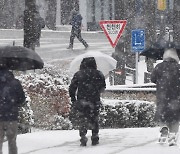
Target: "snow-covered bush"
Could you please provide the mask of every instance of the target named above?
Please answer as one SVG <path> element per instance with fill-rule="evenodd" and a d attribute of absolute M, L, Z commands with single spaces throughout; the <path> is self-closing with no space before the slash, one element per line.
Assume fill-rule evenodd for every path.
<path fill-rule="evenodd" d="M 119 103 L 114 106 L 106 105 L 101 107 L 100 118 L 100 126 L 105 128 L 107 127 L 114 128 L 125 127 L 129 116 L 129 112 L 126 107 L 123 103 Z"/>
<path fill-rule="evenodd" d="M 61 115 L 54 115 L 52 128 L 50 129 L 55 130 L 65 130 L 72 129 L 72 124 L 70 120 L 68 119 L 70 118 L 64 117 Z"/>
<path fill-rule="evenodd" d="M 26 133 L 31 132 L 31 127 L 34 123 L 33 114 L 33 112 L 31 108 L 31 100 L 29 96 L 28 96 L 26 92 L 26 101 L 22 107 L 20 107 L 18 121 L 18 132 L 21 133 Z"/>
<path fill-rule="evenodd" d="M 140 104 L 139 103 L 138 110 L 138 117 L 137 126 L 140 127 L 154 126 L 155 122 L 154 124 L 153 118 L 154 119 L 155 110 L 155 106 L 153 103 L 153 105 L 149 103 L 144 103 L 144 102 Z"/>
<path fill-rule="evenodd" d="M 148 127 L 155 126 L 155 124 L 153 120 L 154 119 L 155 109 L 155 105 L 153 102 L 134 100 L 104 100 L 103 99 L 102 104 L 100 111 L 99 122 L 100 128 L 119 128 L 138 127 Z M 73 111 L 71 116 L 70 117 L 71 122 L 72 120 L 73 127 L 74 129 L 78 129 L 79 119 L 75 117 L 77 117 L 77 112 L 73 113 Z"/>
<path fill-rule="evenodd" d="M 54 121 L 57 121 L 57 117 L 55 115 L 63 116 L 67 116 L 68 115 L 70 106 L 69 105 L 69 98 L 68 93 L 67 86 L 69 82 L 68 76 L 65 73 L 61 72 L 55 68 L 50 66 L 46 66 L 45 68 L 37 72 L 31 72 L 33 73 L 28 72 L 25 74 L 21 74 L 16 77 L 21 81 L 21 82 L 28 95 L 31 99 L 31 107 L 33 111 L 34 115 L 34 127 L 37 127 L 45 129 L 55 129 L 55 125 Z M 60 120 L 63 124 L 67 121 L 65 118 L 63 123 L 61 118 L 61 120 Z M 56 127 L 60 128 L 59 123 Z M 63 125 L 62 128 L 64 128 Z"/>
<path fill-rule="evenodd" d="M 32 125 L 32 116 L 34 120 L 33 126 L 36 127 L 46 129 L 67 129 L 78 128 L 74 122 L 69 120 L 70 104 L 70 99 L 68 93 L 68 86 L 70 81 L 65 71 L 60 71 L 53 67 L 46 67 L 38 72 L 22 74 L 18 75 L 17 77 L 21 82 L 24 88 L 31 100 L 31 107 L 29 104 L 26 108 L 22 108 L 20 116 L 22 118 L 20 123 L 25 125 L 21 126 Z M 125 100 L 112 100 L 111 103 L 107 103 L 107 100 L 103 99 L 103 104 L 101 108 L 100 119 L 100 128 L 114 128 L 137 127 L 145 127 L 154 126 L 154 121 L 153 121 L 155 110 L 155 104 L 151 102 L 134 100 L 135 101 Z M 28 107 L 33 109 L 27 111 Z"/>
<path fill-rule="evenodd" d="M 103 105 L 101 109 L 100 118 L 100 127 L 103 128 L 115 128 L 134 127 L 147 127 L 154 126 L 155 124 L 153 120 L 154 119 L 155 109 L 155 104 L 151 102 L 135 100 L 131 101 L 132 100 L 118 100 L 111 100 L 111 102 L 109 103 L 103 103 Z"/>
<path fill-rule="evenodd" d="M 129 111 L 128 123 L 126 127 L 132 127 L 137 125 L 138 117 L 138 107 L 135 103 L 129 102 L 124 103 L 126 104 L 126 107 Z"/>

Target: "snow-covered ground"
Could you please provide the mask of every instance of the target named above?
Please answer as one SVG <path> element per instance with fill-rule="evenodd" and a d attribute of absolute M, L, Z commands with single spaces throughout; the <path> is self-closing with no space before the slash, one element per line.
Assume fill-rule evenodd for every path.
<path fill-rule="evenodd" d="M 146 154 L 179 154 L 180 150 L 178 146 L 172 147 L 165 145 L 161 145 L 157 144 L 157 140 L 159 129 L 158 127 L 154 128 L 136 128 L 114 129 L 100 129 L 100 144 L 96 146 L 91 146 L 91 133 L 92 132 L 88 131 L 88 142 L 87 147 L 80 147 L 79 136 L 77 130 L 70 130 L 48 131 L 41 131 L 20 135 L 18 135 L 17 142 L 18 146 L 19 154 L 94 154 Z M 5 142 L 3 148 L 4 154 L 8 154 L 7 150 L 8 146 L 7 142 Z"/>

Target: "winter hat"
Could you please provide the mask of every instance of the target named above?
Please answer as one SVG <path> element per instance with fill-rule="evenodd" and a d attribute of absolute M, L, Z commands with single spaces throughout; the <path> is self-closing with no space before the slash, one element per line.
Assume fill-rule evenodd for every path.
<path fill-rule="evenodd" d="M 172 48 L 168 48 L 170 49 L 165 49 L 163 56 L 163 60 L 170 58 L 172 58 L 176 60 L 177 62 L 178 63 L 179 63 L 179 59 L 176 49 Z"/>

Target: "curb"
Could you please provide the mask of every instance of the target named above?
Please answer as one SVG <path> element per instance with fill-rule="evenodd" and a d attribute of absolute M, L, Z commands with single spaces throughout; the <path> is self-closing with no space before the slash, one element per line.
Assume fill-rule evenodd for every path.
<path fill-rule="evenodd" d="M 0 35 L 2 39 L 9 38 L 23 38 L 23 29 L 0 29 Z M 56 36 L 57 38 L 57 34 L 59 37 L 59 34 L 64 35 L 69 37 L 70 33 L 70 31 L 64 30 L 66 31 L 61 30 L 61 31 L 56 30 L 42 29 L 42 34 L 43 36 L 47 36 L 51 35 L 49 36 L 54 37 Z M 86 36 L 89 37 L 87 36 L 96 37 L 98 33 L 98 35 L 103 35 L 105 36 L 103 31 L 83 31 L 82 29 L 82 35 L 86 37 Z"/>

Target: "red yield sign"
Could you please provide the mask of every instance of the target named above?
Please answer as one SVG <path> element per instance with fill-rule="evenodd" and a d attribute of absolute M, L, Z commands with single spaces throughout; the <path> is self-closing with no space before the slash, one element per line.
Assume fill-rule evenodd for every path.
<path fill-rule="evenodd" d="M 101 27 L 108 39 L 113 48 L 115 47 L 118 41 L 122 34 L 127 22 L 126 20 L 102 20 L 104 21 L 100 21 L 99 23 Z"/>

